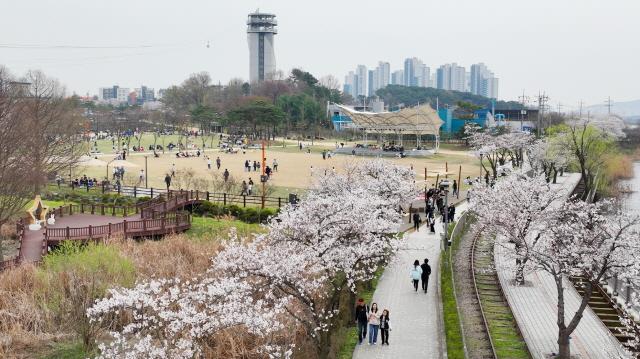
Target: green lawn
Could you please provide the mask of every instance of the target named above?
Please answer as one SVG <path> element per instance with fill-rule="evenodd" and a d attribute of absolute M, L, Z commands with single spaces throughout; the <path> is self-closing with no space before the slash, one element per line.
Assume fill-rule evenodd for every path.
<path fill-rule="evenodd" d="M 227 236 L 231 228 L 236 228 L 238 235 L 243 236 L 249 236 L 255 233 L 264 233 L 265 229 L 261 225 L 246 223 L 239 220 L 227 219 L 220 219 L 205 217 L 192 217 L 192 227 L 185 233 L 192 239 L 204 240 L 217 239 Z"/>

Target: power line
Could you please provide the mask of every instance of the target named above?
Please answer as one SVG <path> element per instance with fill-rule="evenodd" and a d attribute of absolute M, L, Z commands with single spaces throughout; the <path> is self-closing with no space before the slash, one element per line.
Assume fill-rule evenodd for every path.
<path fill-rule="evenodd" d="M 0 48 L 13 49 L 61 49 L 140 49 L 147 48 L 166 47 L 170 47 L 190 45 L 191 44 L 150 44 L 128 45 L 110 45 L 106 46 L 94 45 L 81 45 L 59 44 L 26 44 L 4 43 L 0 43 Z"/>

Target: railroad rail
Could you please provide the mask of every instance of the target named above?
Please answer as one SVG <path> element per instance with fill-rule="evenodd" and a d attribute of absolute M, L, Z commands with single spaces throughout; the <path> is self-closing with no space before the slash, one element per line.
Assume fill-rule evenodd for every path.
<path fill-rule="evenodd" d="M 471 274 L 476 298 L 480 309 L 484 330 L 487 334 L 492 354 L 494 359 L 510 358 L 511 352 L 520 350 L 528 352 L 524 339 L 521 334 L 510 308 L 504 296 L 497 274 L 493 257 L 493 252 L 495 239 L 482 235 L 482 230 L 478 230 L 473 236 L 470 253 Z M 496 349 L 496 336 L 501 332 L 512 334 L 516 332 L 521 339 L 506 348 Z"/>

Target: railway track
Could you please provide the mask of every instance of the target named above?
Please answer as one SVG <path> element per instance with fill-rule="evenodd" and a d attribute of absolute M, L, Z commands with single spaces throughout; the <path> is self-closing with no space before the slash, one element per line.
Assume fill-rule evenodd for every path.
<path fill-rule="evenodd" d="M 521 335 L 514 317 L 508 304 L 504 297 L 496 271 L 493 256 L 494 238 L 487 238 L 481 235 L 482 230 L 473 235 L 470 253 L 471 275 L 484 327 L 484 331 L 487 335 L 487 343 L 490 348 L 481 358 L 509 359 L 522 358 L 531 358 L 524 339 Z"/>

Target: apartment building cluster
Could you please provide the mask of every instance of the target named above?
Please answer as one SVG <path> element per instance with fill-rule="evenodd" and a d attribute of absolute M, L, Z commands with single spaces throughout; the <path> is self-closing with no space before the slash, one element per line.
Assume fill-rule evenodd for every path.
<path fill-rule="evenodd" d="M 144 105 L 142 104 L 156 101 L 155 90 L 146 86 L 142 86 L 134 89 L 113 85 L 115 86 L 100 88 L 98 92 L 98 100 L 104 102 L 116 105 L 124 104 L 133 105 Z"/>
<path fill-rule="evenodd" d="M 432 72 L 429 66 L 425 65 L 422 60 L 414 57 L 405 59 L 403 68 L 392 72 L 389 62 L 380 61 L 375 68 L 370 70 L 364 65 L 358 65 L 354 71 L 350 71 L 345 77 L 343 91 L 355 98 L 362 96 L 374 96 L 377 90 L 390 84 L 394 85 L 424 87 L 432 87 L 440 89 L 467 92 L 491 98 L 498 98 L 499 81 L 484 63 L 472 64 L 469 71 L 456 63 L 451 63 L 442 65 Z"/>

